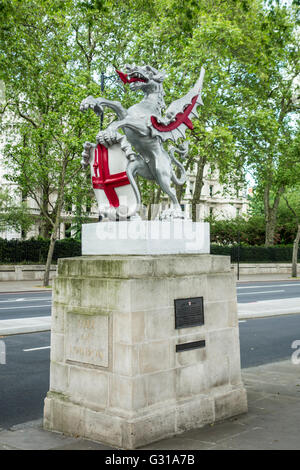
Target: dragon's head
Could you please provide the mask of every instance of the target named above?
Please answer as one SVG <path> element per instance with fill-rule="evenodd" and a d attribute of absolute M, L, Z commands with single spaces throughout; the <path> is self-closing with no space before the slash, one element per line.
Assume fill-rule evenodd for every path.
<path fill-rule="evenodd" d="M 138 66 L 134 64 L 130 65 L 126 64 L 125 69 L 126 73 L 118 71 L 117 72 L 123 83 L 130 83 L 130 89 L 134 91 L 155 92 L 153 91 L 161 90 L 163 81 L 165 77 L 165 72 L 160 72 L 156 69 L 148 65 L 142 66 Z"/>

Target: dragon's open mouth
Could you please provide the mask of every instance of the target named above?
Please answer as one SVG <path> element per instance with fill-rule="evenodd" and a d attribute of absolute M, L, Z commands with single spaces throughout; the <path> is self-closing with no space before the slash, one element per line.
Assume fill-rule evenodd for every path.
<path fill-rule="evenodd" d="M 126 74 L 120 71 L 116 70 L 120 78 L 124 84 L 130 83 L 137 82 L 137 81 L 146 83 L 148 80 L 143 77 L 140 73 L 136 72 L 130 73 L 131 74 Z M 127 77 L 130 76 L 130 78 Z"/>

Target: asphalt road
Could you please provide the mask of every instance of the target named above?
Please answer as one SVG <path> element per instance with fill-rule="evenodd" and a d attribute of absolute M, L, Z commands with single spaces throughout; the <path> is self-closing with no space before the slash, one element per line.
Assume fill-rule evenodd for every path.
<path fill-rule="evenodd" d="M 237 282 L 237 297 L 238 303 L 247 303 L 259 301 L 291 298 L 295 298 L 300 297 L 300 281 L 261 281 L 257 282 Z"/>
<path fill-rule="evenodd" d="M 51 315 L 51 292 L 23 292 L 18 294 L 14 293 L 6 293 L 0 294 L 0 321 L 3 320 L 21 318 L 28 318 L 38 316 L 47 316 Z"/>
<path fill-rule="evenodd" d="M 8 428 L 14 425 L 42 418 L 43 412 L 43 402 L 49 387 L 50 345 L 50 332 L 39 333 L 16 335 L 0 338 L 5 343 L 6 357 L 6 364 L 0 364 L 0 428 Z M 35 349 L 37 348 L 48 348 L 46 349 Z"/>
<path fill-rule="evenodd" d="M 289 315 L 255 319 L 243 320 L 239 322 L 241 357 L 241 362 L 242 368 L 252 367 L 273 362 L 290 359 L 295 350 L 291 347 L 293 342 L 300 339 L 300 314 Z"/>

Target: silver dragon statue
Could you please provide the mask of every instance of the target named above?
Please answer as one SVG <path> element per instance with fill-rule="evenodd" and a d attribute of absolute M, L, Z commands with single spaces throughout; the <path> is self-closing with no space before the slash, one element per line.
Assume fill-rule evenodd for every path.
<path fill-rule="evenodd" d="M 175 142 L 179 139 L 185 139 L 185 130 L 194 128 L 190 118 L 198 117 L 197 106 L 202 104 L 201 93 L 204 74 L 203 67 L 198 80 L 193 88 L 184 96 L 172 102 L 163 115 L 161 114 L 165 107 L 163 83 L 166 74 L 150 66 L 138 66 L 134 64 L 125 66 L 126 73 L 117 71 L 124 84 L 129 84 L 131 90 L 144 93 L 144 97 L 140 102 L 126 109 L 117 101 L 112 101 L 101 97 L 97 98 L 90 96 L 83 100 L 80 107 L 82 112 L 90 108 L 99 116 L 103 111 L 103 107 L 108 107 L 116 113 L 117 119 L 97 135 L 97 145 L 85 142 L 82 163 L 84 167 L 91 164 L 95 170 L 95 164 L 91 155 L 99 145 L 108 149 L 112 148 L 115 144 L 119 144 L 126 158 L 126 174 L 136 199 L 136 208 L 141 204 L 141 198 L 135 178 L 136 175 L 156 182 L 165 193 L 170 197 L 172 204 L 172 210 L 167 212 L 167 216 L 173 218 L 183 218 L 183 213 L 176 196 L 176 192 L 172 184 L 183 185 L 186 180 L 186 174 L 183 165 L 176 159 L 175 154 L 185 158 L 189 147 L 186 142 L 176 147 L 172 146 L 166 151 L 163 143 L 168 140 Z M 100 186 L 95 184 L 94 188 L 104 189 L 108 187 L 102 178 Z M 179 177 L 175 174 L 173 163 L 179 168 Z M 118 206 L 109 197 L 108 189 L 106 193 L 111 205 Z M 105 212 L 102 207 L 99 212 Z M 129 212 L 129 217 L 135 211 Z M 123 134 L 118 131 L 123 129 Z M 119 171 L 118 175 L 124 174 Z"/>

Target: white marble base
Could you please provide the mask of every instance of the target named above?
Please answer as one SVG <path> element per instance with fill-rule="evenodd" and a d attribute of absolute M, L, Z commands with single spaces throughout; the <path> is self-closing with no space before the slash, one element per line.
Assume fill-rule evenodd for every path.
<path fill-rule="evenodd" d="M 109 254 L 113 255 L 122 254 L 137 254 L 141 255 L 146 254 L 186 254 L 191 253 L 206 254 L 210 254 L 210 242 L 209 223 L 201 222 L 193 222 L 189 220 L 176 219 L 169 221 L 147 221 L 143 220 L 121 221 L 119 222 L 113 221 L 85 224 L 82 227 L 82 255 L 102 255 Z"/>

